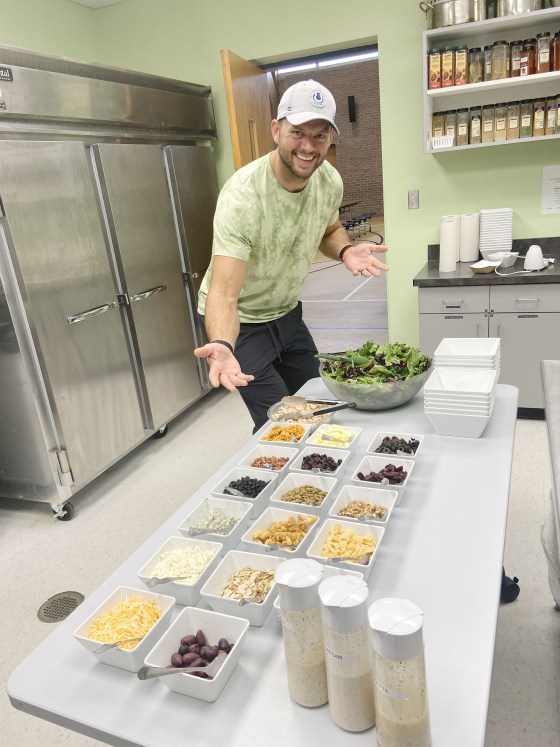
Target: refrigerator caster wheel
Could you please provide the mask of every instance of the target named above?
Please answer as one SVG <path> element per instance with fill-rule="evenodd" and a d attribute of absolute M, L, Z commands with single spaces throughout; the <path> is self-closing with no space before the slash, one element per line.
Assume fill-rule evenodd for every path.
<path fill-rule="evenodd" d="M 73 504 L 68 502 L 58 510 L 53 510 L 55 518 L 61 521 L 69 521 L 73 518 L 75 514 L 75 510 Z"/>
<path fill-rule="evenodd" d="M 152 437 L 156 439 L 162 438 L 166 436 L 168 432 L 168 426 L 166 425 L 159 429 L 154 433 Z"/>

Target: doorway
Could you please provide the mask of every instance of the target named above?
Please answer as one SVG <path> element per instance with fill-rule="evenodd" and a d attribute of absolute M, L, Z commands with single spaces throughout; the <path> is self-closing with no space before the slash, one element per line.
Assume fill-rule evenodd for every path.
<path fill-rule="evenodd" d="M 371 46 L 279 64 L 267 68 L 273 72 L 279 97 L 294 83 L 311 78 L 323 84 L 333 93 L 337 106 L 336 122 L 340 131 L 329 151 L 328 160 L 341 174 L 345 186 L 339 220 L 347 224 L 351 243 L 365 242 L 384 243 L 383 176 L 382 172 L 378 61 L 377 48 Z M 333 262 L 318 251 L 300 295 L 303 305 L 303 316 L 320 352 L 336 352 L 359 347 L 370 339 L 379 344 L 388 342 L 388 326 L 386 277 L 364 279 L 352 276 L 340 262 Z"/>

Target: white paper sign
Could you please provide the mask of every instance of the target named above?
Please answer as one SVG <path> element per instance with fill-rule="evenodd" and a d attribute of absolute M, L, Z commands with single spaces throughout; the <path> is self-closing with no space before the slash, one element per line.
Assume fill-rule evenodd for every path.
<path fill-rule="evenodd" d="M 546 215 L 560 213 L 560 166 L 548 166 L 543 168 L 542 202 L 541 205 L 541 214 Z"/>

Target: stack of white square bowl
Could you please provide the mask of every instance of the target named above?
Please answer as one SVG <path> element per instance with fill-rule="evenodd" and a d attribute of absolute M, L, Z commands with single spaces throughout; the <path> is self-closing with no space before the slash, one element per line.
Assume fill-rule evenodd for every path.
<path fill-rule="evenodd" d="M 513 210 L 510 208 L 502 208 L 500 209 L 488 209 L 480 211 L 480 218 L 479 249 L 483 258 L 487 260 L 490 254 L 501 252 L 512 252 L 513 230 Z"/>
<path fill-rule="evenodd" d="M 444 338 L 434 353 L 434 370 L 424 388 L 424 408 L 426 415 L 438 433 L 445 435 L 477 438 L 481 436 L 492 414 L 495 398 L 495 392 L 499 376 L 500 360 L 500 340 L 496 338 Z"/>

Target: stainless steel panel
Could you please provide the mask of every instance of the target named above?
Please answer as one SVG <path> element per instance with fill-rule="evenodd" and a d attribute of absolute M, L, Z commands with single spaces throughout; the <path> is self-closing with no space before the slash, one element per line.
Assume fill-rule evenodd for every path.
<path fill-rule="evenodd" d="M 195 341 L 197 347 L 204 345 L 206 341 L 205 331 L 199 317 L 197 310 L 198 294 L 205 272 L 195 272 L 191 273 L 185 273 L 184 277 L 187 294 L 191 311 L 191 319 L 194 332 Z M 205 391 L 213 388 L 210 383 L 208 374 L 209 368 L 206 358 L 197 358 L 199 376 L 202 386 Z"/>
<path fill-rule="evenodd" d="M 178 226 L 185 263 L 184 270 L 190 272 L 205 271 L 210 263 L 213 237 L 213 221 L 219 190 L 213 150 L 209 147 L 169 146 L 164 149 L 169 181 L 177 213 Z"/>
<path fill-rule="evenodd" d="M 122 276 L 123 290 L 131 300 L 128 312 L 132 315 L 138 353 L 139 372 L 147 390 L 154 428 L 159 428 L 202 394 L 196 359 L 193 354 L 195 342 L 189 315 L 162 150 L 156 145 L 97 145 L 93 150 L 110 235 L 117 264 Z M 160 287 L 162 291 L 151 293 Z"/>
<path fill-rule="evenodd" d="M 101 471 L 144 437 L 135 385 L 130 364 L 120 312 L 117 308 L 78 324 L 68 324 L 68 317 L 115 301 L 115 292 L 85 151 L 80 143 L 9 142 L 0 141 L 0 193 L 6 217 L 3 221 L 20 285 L 26 313 L 57 427 L 62 438 L 61 446 L 67 450 L 75 485 L 79 487 Z"/>
<path fill-rule="evenodd" d="M 93 78 L 14 66 L 4 67 L 0 50 L 0 64 L 11 73 L 13 80 L 2 80 L 0 98 L 0 131 L 7 130 L 11 133 L 31 124 L 40 128 L 53 123 L 66 132 L 78 131 L 85 126 L 95 125 L 99 133 L 108 128 L 124 133 L 140 129 L 145 134 L 151 130 L 154 137 L 161 139 L 167 133 L 171 136 L 205 139 L 217 139 L 212 99 L 208 89 L 184 86 L 182 91 L 178 85 L 170 90 L 136 85 L 132 82 L 116 82 L 102 78 Z"/>

